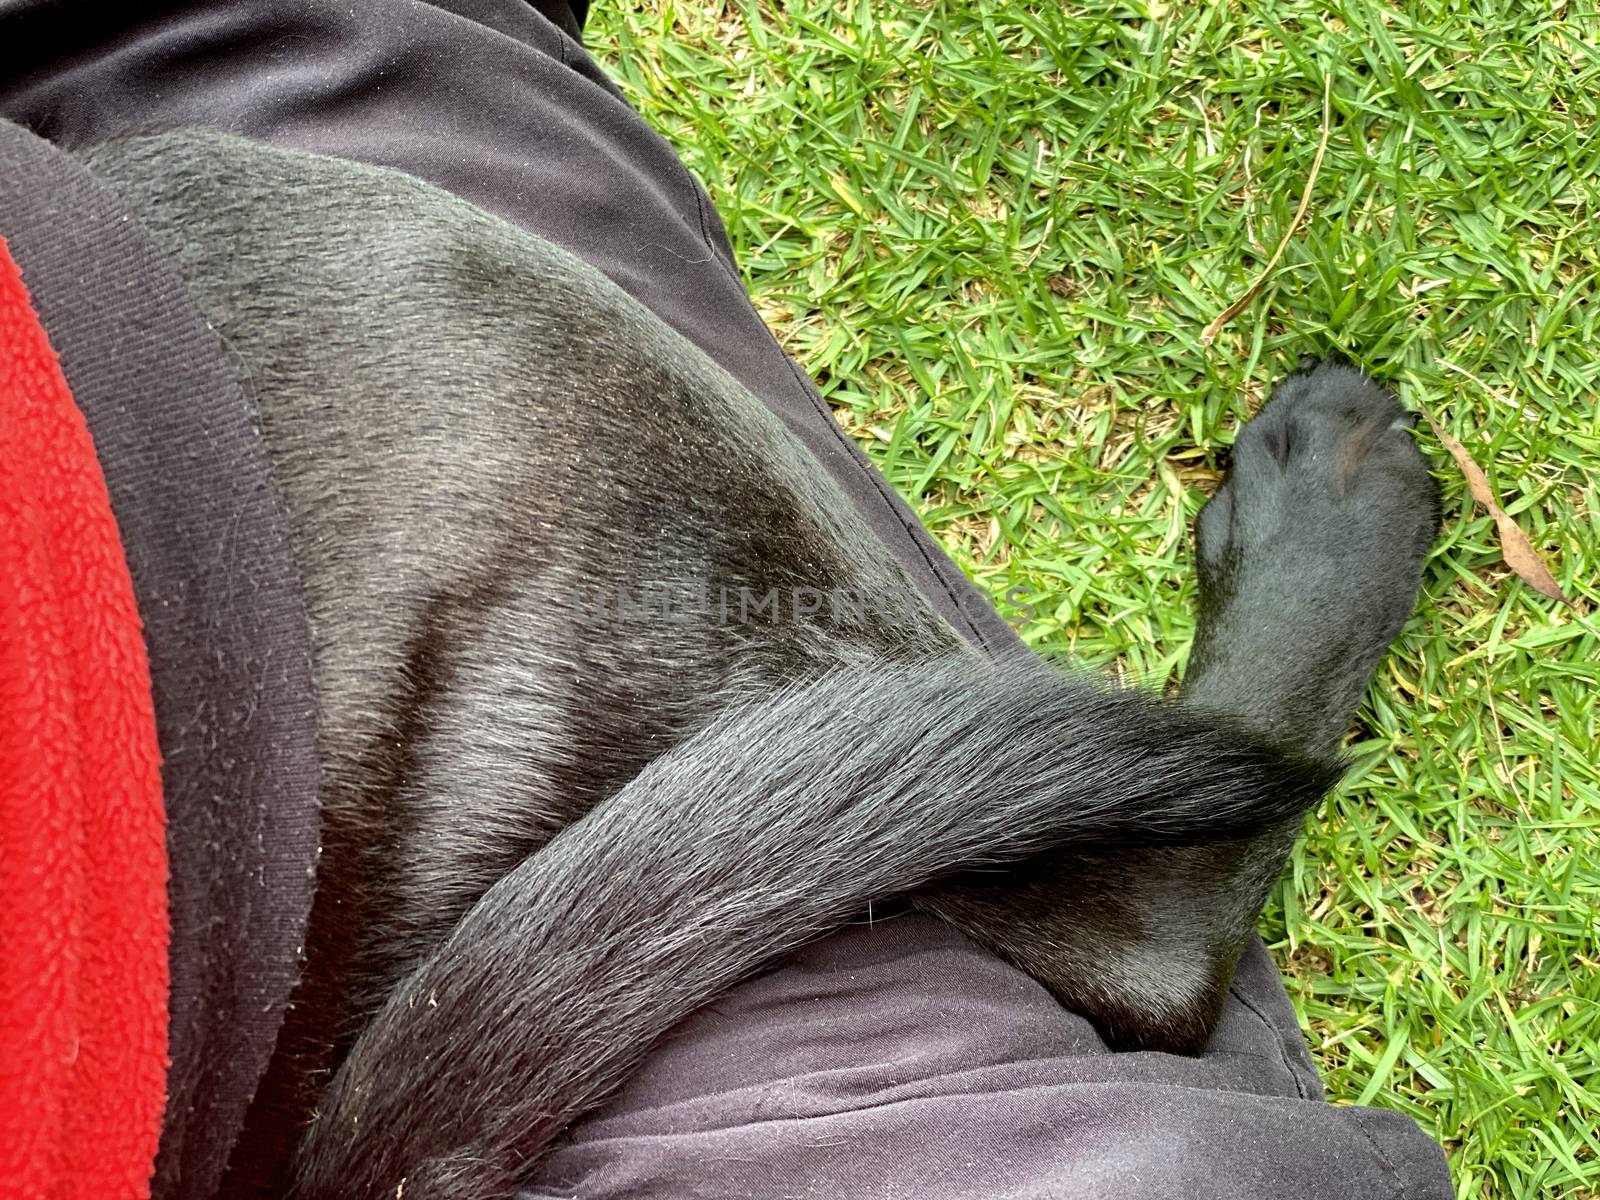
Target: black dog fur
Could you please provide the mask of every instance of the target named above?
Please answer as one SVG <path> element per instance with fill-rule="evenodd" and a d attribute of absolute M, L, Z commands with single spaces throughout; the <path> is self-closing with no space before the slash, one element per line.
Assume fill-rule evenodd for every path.
<path fill-rule="evenodd" d="M 672 1023 L 728 986 L 882 898 L 908 894 L 1044 982 L 1121 1044 L 1193 1052 L 1203 1045 L 1245 940 L 1307 808 L 1333 783 L 1333 753 L 1379 659 L 1410 611 L 1436 518 L 1433 486 L 1395 400 L 1354 369 L 1332 363 L 1292 376 L 1240 436 L 1230 476 L 1198 525 L 1203 611 L 1184 705 L 1107 691 L 1029 664 L 1002 667 L 978 658 L 928 606 L 833 484 L 758 401 L 594 270 L 467 204 L 405 175 L 195 131 L 130 139 L 85 151 L 87 165 L 126 200 L 184 273 L 195 301 L 236 353 L 281 488 L 310 607 L 325 766 L 324 845 L 302 983 L 231 1167 L 227 1195 L 505 1197 L 545 1145 L 607 1094 Z M 1011 875 L 961 873 L 1007 863 Z"/>

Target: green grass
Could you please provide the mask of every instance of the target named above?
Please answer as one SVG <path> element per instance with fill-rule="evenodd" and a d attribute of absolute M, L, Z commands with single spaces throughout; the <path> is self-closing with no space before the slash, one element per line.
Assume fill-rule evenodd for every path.
<path fill-rule="evenodd" d="M 1339 347 L 1389 379 L 1476 453 L 1508 509 L 1550 559 L 1577 612 L 1537 596 L 1503 567 L 1493 530 L 1430 435 L 1422 437 L 1447 486 L 1445 535 L 1429 566 L 1422 604 L 1374 687 L 1353 750 L 1358 767 L 1312 828 L 1263 920 L 1333 1098 L 1407 1111 L 1448 1147 L 1460 1197 L 1600 1196 L 1600 803 L 1596 567 L 1600 562 L 1600 282 L 1600 18 L 1563 0 L 1408 0 L 1400 4 L 1002 3 L 998 0 L 733 0 L 720 4 L 598 0 L 589 45 L 712 190 L 763 316 L 821 384 L 841 419 L 972 575 L 1021 621 L 1037 646 L 1162 687 L 1180 677 L 1192 630 L 1191 520 L 1218 477 L 1216 453 L 1300 353 Z M 1287 230 L 1320 139 L 1325 81 L 1331 84 L 1331 136 L 1309 214 L 1261 295 L 1206 349 L 1199 331 L 1250 284 Z"/>

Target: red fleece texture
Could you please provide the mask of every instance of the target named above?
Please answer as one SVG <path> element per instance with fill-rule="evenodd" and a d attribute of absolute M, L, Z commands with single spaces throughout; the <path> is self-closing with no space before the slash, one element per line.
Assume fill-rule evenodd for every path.
<path fill-rule="evenodd" d="M 5 243 L 0 239 L 0 1197 L 148 1197 L 165 1096 L 167 1017 L 167 925 L 164 814 L 148 667 L 133 588 L 92 441 Z"/>

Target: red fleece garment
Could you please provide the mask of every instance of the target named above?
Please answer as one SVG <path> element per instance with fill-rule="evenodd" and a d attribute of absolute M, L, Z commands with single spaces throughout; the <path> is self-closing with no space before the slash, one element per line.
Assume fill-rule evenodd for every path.
<path fill-rule="evenodd" d="M 148 667 L 134 593 L 95 449 L 9 251 L 0 239 L 0 1197 L 148 1197 L 165 1096 L 167 1017 L 167 925 L 164 813 Z"/>

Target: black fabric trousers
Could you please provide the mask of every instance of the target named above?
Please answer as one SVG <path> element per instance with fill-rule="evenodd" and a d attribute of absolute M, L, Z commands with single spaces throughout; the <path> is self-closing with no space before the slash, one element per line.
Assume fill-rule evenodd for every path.
<path fill-rule="evenodd" d="M 587 0 L 530 0 L 532 7 L 554 25 L 581 44 L 583 27 L 586 20 L 589 6 Z"/>

